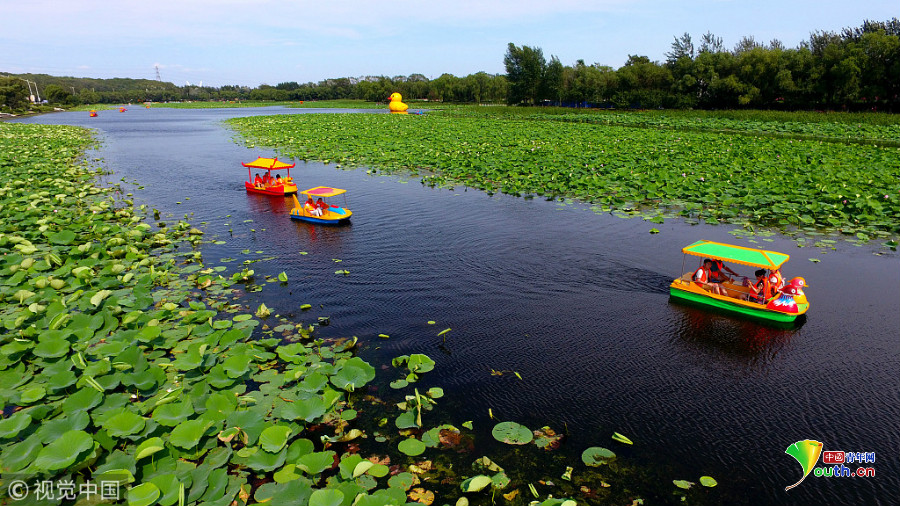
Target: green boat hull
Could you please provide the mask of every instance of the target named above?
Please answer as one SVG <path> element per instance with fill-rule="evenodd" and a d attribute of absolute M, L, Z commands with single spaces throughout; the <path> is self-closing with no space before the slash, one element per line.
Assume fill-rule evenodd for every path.
<path fill-rule="evenodd" d="M 806 312 L 809 304 L 798 304 L 800 311 L 798 314 L 791 314 L 773 311 L 760 308 L 758 309 L 728 302 L 714 298 L 675 288 L 670 288 L 670 296 L 674 298 L 700 305 L 714 307 L 727 312 L 738 314 L 770 322 L 781 323 L 793 323 Z"/>

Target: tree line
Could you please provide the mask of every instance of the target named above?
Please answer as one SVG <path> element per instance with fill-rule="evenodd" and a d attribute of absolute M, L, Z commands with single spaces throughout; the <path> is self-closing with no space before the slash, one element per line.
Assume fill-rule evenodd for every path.
<path fill-rule="evenodd" d="M 865 21 L 860 27 L 847 28 L 840 32 L 816 31 L 796 48 L 787 48 L 778 39 L 765 44 L 745 36 L 730 51 L 724 48 L 722 39 L 709 32 L 701 36 L 697 44 L 689 33 L 675 38 L 664 62 L 653 62 L 646 56 L 630 55 L 625 65 L 617 69 L 598 64 L 588 65 L 581 59 L 572 66 L 565 66 L 553 55 L 548 63 L 540 48 L 509 44 L 504 59 L 508 82 L 508 104 L 546 104 L 622 108 L 787 109 L 878 110 L 895 112 L 900 110 L 900 20 L 895 18 L 885 22 Z"/>
<path fill-rule="evenodd" d="M 778 39 L 762 44 L 750 36 L 742 38 L 732 49 L 725 49 L 722 39 L 707 31 L 697 42 L 687 33 L 675 38 L 664 62 L 651 61 L 647 56 L 630 55 L 626 63 L 618 69 L 580 59 L 572 66 L 565 65 L 554 55 L 547 61 L 539 47 L 509 45 L 503 58 L 506 74 L 475 73 L 461 78 L 447 73 L 431 80 L 423 75 L 346 77 L 303 83 L 293 81 L 256 86 L 177 86 L 171 83 L 144 79 L 91 79 L 34 74 L 0 76 L 0 110 L 9 112 L 24 109 L 29 103 L 29 81 L 41 91 L 41 98 L 58 105 L 183 101 L 301 101 L 351 99 L 384 102 L 392 92 L 400 92 L 408 100 L 426 100 L 459 103 L 505 103 L 511 105 L 555 105 L 580 107 L 733 109 L 740 108 L 797 110 L 804 109 L 900 111 L 900 20 L 894 18 L 886 22 L 866 21 L 860 26 L 836 32 L 816 31 L 796 48 L 787 48 Z"/>

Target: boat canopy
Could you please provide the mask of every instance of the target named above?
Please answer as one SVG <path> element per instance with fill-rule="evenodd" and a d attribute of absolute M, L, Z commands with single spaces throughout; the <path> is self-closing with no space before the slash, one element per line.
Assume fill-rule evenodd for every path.
<path fill-rule="evenodd" d="M 330 187 L 319 186 L 300 192 L 309 196 L 326 197 L 331 197 L 342 194 L 346 192 L 346 190 Z"/>
<path fill-rule="evenodd" d="M 243 166 L 250 168 L 254 168 L 266 170 L 276 170 L 293 168 L 296 164 L 288 164 L 280 161 L 276 158 L 266 158 L 260 157 L 251 163 L 242 163 Z"/>
<path fill-rule="evenodd" d="M 773 270 L 778 268 L 790 259 L 790 255 L 771 251 L 731 245 L 704 240 L 700 240 L 682 249 L 684 254 L 705 257 Z"/>

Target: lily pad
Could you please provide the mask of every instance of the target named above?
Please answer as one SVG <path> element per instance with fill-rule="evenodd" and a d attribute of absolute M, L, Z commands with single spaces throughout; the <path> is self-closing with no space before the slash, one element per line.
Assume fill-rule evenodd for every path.
<path fill-rule="evenodd" d="M 268 427 L 261 432 L 259 439 L 259 445 L 266 451 L 273 453 L 277 453 L 285 446 L 292 431 L 290 427 L 279 425 Z"/>
<path fill-rule="evenodd" d="M 582 452 L 582 461 L 589 466 L 597 467 L 598 466 L 607 464 L 616 458 L 615 453 L 608 449 L 600 447 L 591 447 Z"/>
<path fill-rule="evenodd" d="M 401 441 L 398 445 L 398 449 L 403 453 L 407 455 L 414 456 L 422 454 L 426 450 L 426 445 L 421 441 L 417 439 L 413 438 L 408 438 Z"/>
<path fill-rule="evenodd" d="M 699 480 L 701 485 L 705 487 L 714 487 L 717 485 L 717 481 L 713 478 L 709 476 L 701 476 Z"/>
<path fill-rule="evenodd" d="M 515 422 L 499 422 L 492 430 L 492 435 L 497 440 L 508 444 L 519 445 L 529 444 L 533 439 L 533 434 L 531 430 L 524 426 Z"/>
<path fill-rule="evenodd" d="M 74 430 L 66 433 L 42 449 L 41 449 L 36 458 L 34 464 L 37 468 L 52 471 L 63 469 L 71 465 L 78 459 L 79 455 L 88 450 L 94 446 L 94 439 L 86 432 L 79 430 Z"/>
<path fill-rule="evenodd" d="M 472 492 L 478 492 L 482 490 L 486 487 L 492 484 L 492 480 L 490 477 L 483 475 L 477 475 L 463 481 L 460 485 L 461 490 L 465 493 Z"/>
<path fill-rule="evenodd" d="M 128 490 L 127 497 L 127 502 L 129 506 L 149 506 L 155 503 L 161 494 L 160 489 L 153 482 L 145 482 Z"/>
<path fill-rule="evenodd" d="M 309 499 L 309 506 L 339 506 L 343 503 L 344 495 L 340 490 L 332 489 L 318 489 L 313 491 Z"/>

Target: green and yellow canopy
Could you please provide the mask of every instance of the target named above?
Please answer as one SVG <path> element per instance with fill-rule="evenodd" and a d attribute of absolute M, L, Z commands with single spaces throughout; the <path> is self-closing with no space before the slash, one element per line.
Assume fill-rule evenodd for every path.
<path fill-rule="evenodd" d="M 774 270 L 789 260 L 790 256 L 787 254 L 770 251 L 731 245 L 704 240 L 700 240 L 682 249 L 685 254 L 732 262 L 740 264 Z"/>

